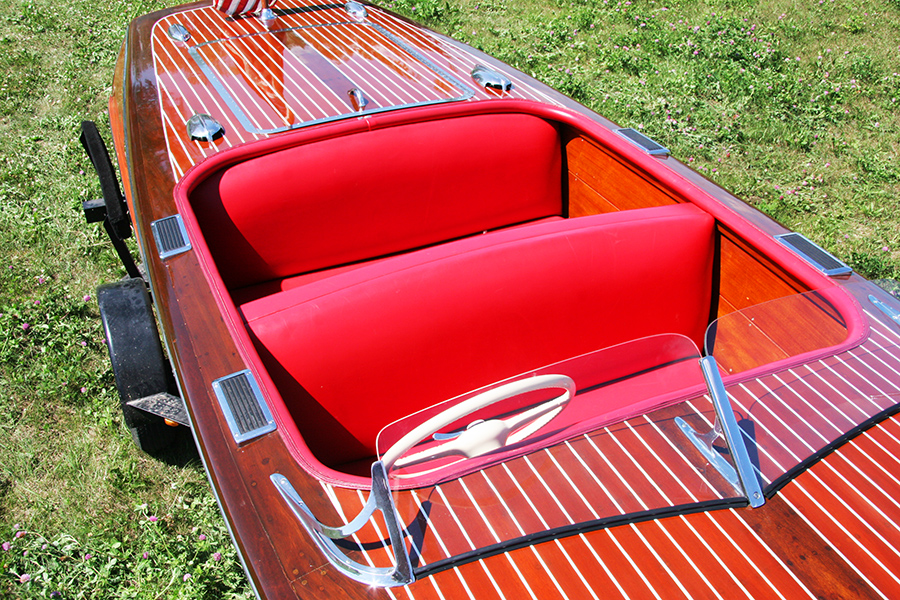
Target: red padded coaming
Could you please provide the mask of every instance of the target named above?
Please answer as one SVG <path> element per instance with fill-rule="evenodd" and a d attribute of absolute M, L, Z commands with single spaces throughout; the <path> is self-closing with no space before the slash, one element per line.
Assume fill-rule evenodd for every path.
<path fill-rule="evenodd" d="M 712 278 L 713 218 L 693 205 L 683 204 L 551 222 L 473 237 L 396 257 L 250 302 L 241 307 L 263 360 L 312 452 L 329 467 L 373 455 L 376 434 L 389 422 L 440 401 L 524 371 L 607 346 L 658 333 L 680 333 L 700 342 L 708 319 Z"/>
<path fill-rule="evenodd" d="M 559 134 L 553 125 L 542 119 L 524 114 L 491 114 L 410 124 L 321 141 L 253 158 L 220 170 L 197 186 L 190 200 L 224 282 L 231 289 L 415 248 L 507 225 L 562 214 L 562 163 Z"/>

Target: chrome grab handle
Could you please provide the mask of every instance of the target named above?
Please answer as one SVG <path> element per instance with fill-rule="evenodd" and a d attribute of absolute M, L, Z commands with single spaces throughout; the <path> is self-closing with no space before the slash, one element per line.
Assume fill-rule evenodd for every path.
<path fill-rule="evenodd" d="M 744 494 L 753 508 L 758 508 L 766 502 L 757 476 L 748 454 L 741 431 L 737 423 L 731 403 L 726 391 L 715 360 L 712 356 L 706 356 L 699 361 L 716 413 L 716 421 L 712 430 L 702 435 L 698 433 L 680 417 L 675 419 L 676 423 L 699 451 L 736 489 Z M 735 463 L 736 471 L 711 445 L 720 435 L 724 436 Z"/>
<path fill-rule="evenodd" d="M 376 461 L 372 466 L 372 488 L 366 504 L 357 516 L 345 525 L 337 527 L 326 526 L 316 518 L 285 476 L 275 473 L 269 477 L 304 528 L 332 565 L 344 575 L 363 584 L 379 587 L 393 587 L 411 584 L 415 580 L 410 558 L 404 539 L 403 530 L 393 502 L 385 468 L 381 461 Z M 394 567 L 374 567 L 356 562 L 343 553 L 332 540 L 346 538 L 360 529 L 371 517 L 375 510 L 380 510 L 387 528 L 394 561 Z"/>

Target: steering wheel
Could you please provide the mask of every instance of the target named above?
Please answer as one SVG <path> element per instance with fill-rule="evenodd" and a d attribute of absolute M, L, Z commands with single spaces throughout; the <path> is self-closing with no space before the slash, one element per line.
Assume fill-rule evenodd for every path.
<path fill-rule="evenodd" d="M 486 391 L 450 407 L 419 425 L 391 446 L 381 459 L 387 472 L 394 466 L 405 467 L 449 456 L 472 458 L 526 438 L 553 420 L 562 410 L 575 394 L 575 383 L 569 376 L 558 374 L 547 374 L 511 382 Z M 474 412 L 503 400 L 522 394 L 539 390 L 559 388 L 563 393 L 548 401 L 504 419 L 477 420 L 469 424 L 465 430 L 455 435 L 434 435 L 441 429 Z M 432 435 L 437 441 L 449 440 L 418 453 L 402 458 L 404 454 L 420 442 Z"/>

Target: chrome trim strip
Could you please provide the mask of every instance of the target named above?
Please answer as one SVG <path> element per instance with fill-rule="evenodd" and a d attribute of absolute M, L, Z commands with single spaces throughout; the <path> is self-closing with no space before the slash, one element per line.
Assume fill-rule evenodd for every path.
<path fill-rule="evenodd" d="M 165 259 L 170 257 L 190 250 L 191 246 L 187 232 L 181 214 L 177 214 L 151 222 L 151 229 L 160 259 Z"/>
<path fill-rule="evenodd" d="M 742 430 L 738 426 L 731 403 L 720 375 L 716 361 L 713 356 L 706 356 L 700 360 L 700 365 L 714 405 L 718 421 L 721 425 L 727 443 L 733 457 L 742 488 L 750 503 L 750 507 L 757 508 L 763 505 L 765 501 L 757 474 L 752 464 L 744 442 Z"/>
<path fill-rule="evenodd" d="M 344 21 L 321 24 L 309 25 L 263 32 L 246 34 L 229 38 L 223 38 L 188 47 L 188 52 L 244 129 L 250 134 L 273 134 L 330 122 L 360 116 L 355 111 L 271 129 L 260 129 L 253 124 L 241 106 L 230 93 L 212 68 L 199 53 L 199 48 L 228 40 L 274 33 L 281 33 L 299 30 L 346 25 L 369 27 L 377 31 L 408 53 L 430 70 L 438 75 L 459 92 L 458 96 L 435 100 L 427 100 L 366 110 L 366 114 L 372 114 L 410 108 L 435 105 L 466 100 L 474 96 L 475 91 L 448 72 L 432 62 L 409 45 L 380 25 L 367 22 Z"/>
<path fill-rule="evenodd" d="M 774 236 L 780 243 L 787 247 L 806 262 L 827 276 L 833 276 L 845 275 L 852 272 L 852 268 L 847 265 L 832 254 L 810 240 L 802 234 L 795 232 L 791 232 Z M 824 263 L 823 260 L 832 263 L 829 265 Z"/>
<path fill-rule="evenodd" d="M 250 370 L 243 370 L 212 381 L 212 387 L 221 407 L 235 441 L 239 444 L 275 430 L 276 424 L 259 387 Z M 244 425 L 247 418 L 261 424 L 248 430 Z M 242 415 L 235 415 L 235 408 L 239 409 Z M 240 386 L 244 389 L 234 390 L 233 385 Z M 241 386 L 243 382 L 247 387 Z"/>
<path fill-rule="evenodd" d="M 410 584 L 415 580 L 410 557 L 404 538 L 404 532 L 392 499 L 386 470 L 382 462 L 377 461 L 371 466 L 372 488 L 368 500 L 359 515 L 343 527 L 329 527 L 319 522 L 285 476 L 275 472 L 270 479 L 314 542 L 332 565 L 350 579 L 375 587 L 396 587 Z M 346 538 L 364 526 L 375 510 L 380 510 L 387 528 L 395 567 L 383 568 L 364 565 L 349 558 L 332 540 Z"/>

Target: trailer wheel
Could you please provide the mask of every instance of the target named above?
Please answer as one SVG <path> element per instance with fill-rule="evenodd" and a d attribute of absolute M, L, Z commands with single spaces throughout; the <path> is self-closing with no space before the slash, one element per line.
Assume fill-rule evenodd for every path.
<path fill-rule="evenodd" d="M 176 438 L 176 429 L 167 425 L 162 418 L 146 413 L 126 404 L 130 401 L 168 391 L 169 387 L 169 369 L 163 353 L 150 299 L 143 279 L 132 278 L 99 287 L 97 293 L 101 317 L 124 420 L 136 445 L 145 452 L 155 453 L 169 446 Z"/>

